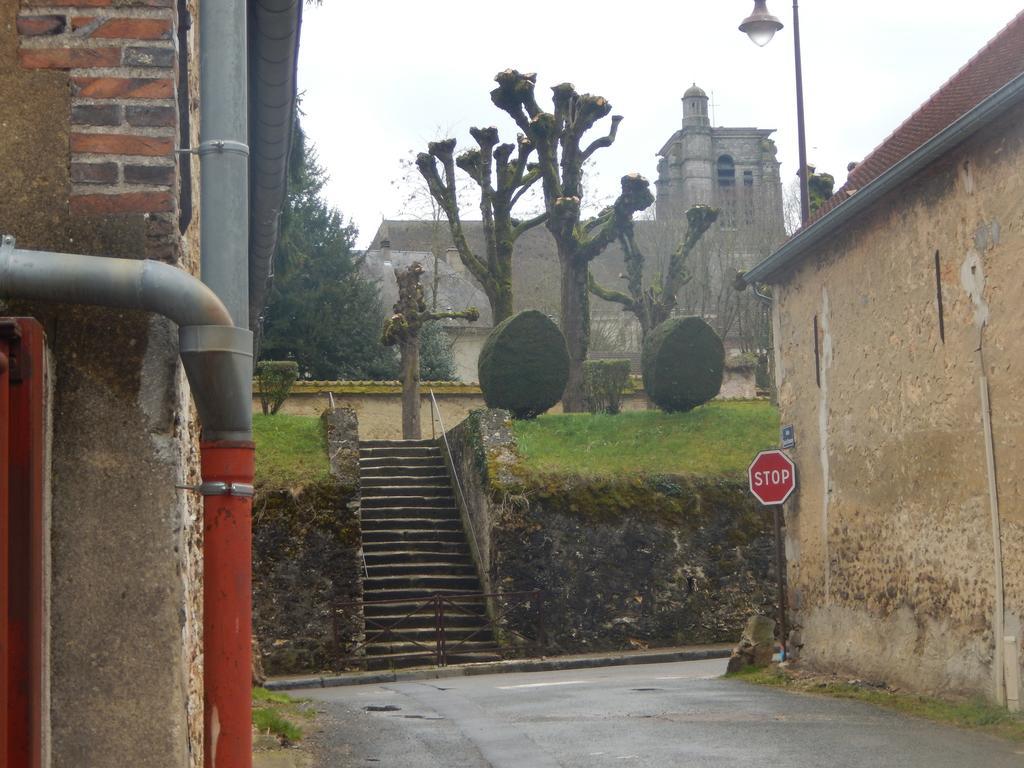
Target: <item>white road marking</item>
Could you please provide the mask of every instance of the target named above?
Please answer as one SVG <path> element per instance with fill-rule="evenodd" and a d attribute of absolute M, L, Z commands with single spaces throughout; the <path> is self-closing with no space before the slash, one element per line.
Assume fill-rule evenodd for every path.
<path fill-rule="evenodd" d="M 722 675 L 714 675 L 698 676 L 685 675 L 681 676 L 676 676 L 656 677 L 655 680 L 674 680 L 678 679 L 695 680 L 708 680 L 719 679 Z"/>
<path fill-rule="evenodd" d="M 586 684 L 592 682 L 588 680 L 575 680 L 571 681 L 549 682 L 541 683 L 525 684 L 505 686 L 497 686 L 497 689 L 502 690 L 537 688 L 557 686 L 573 685 Z"/>

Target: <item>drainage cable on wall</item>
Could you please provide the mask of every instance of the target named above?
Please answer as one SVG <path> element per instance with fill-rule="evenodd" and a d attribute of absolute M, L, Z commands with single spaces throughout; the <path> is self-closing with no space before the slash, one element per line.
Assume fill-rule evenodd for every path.
<path fill-rule="evenodd" d="M 986 322 L 982 320 L 978 332 L 977 359 L 979 370 L 979 383 L 981 411 L 986 459 L 986 472 L 991 518 L 991 526 L 993 541 L 993 559 L 995 594 L 993 629 L 995 648 L 995 657 L 993 662 L 996 685 L 996 700 L 998 704 L 1005 705 L 1007 700 L 1005 675 L 1004 618 L 1004 572 L 1002 559 L 1001 530 L 998 489 L 996 472 L 994 439 L 992 426 L 990 394 L 984 359 L 983 345 Z"/>

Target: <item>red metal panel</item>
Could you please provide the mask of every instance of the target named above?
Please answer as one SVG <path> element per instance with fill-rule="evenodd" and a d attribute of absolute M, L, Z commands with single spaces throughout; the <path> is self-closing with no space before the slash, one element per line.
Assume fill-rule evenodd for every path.
<path fill-rule="evenodd" d="M 8 582 L 9 544 L 8 504 L 9 471 L 8 449 L 9 391 L 9 359 L 10 343 L 7 339 L 0 337 L 0 757 L 9 763 L 8 715 L 9 710 L 8 679 L 9 652 L 8 601 L 9 586 Z"/>
<path fill-rule="evenodd" d="M 8 507 L 7 532 L 7 600 L 6 691 L 7 701 L 6 766 L 13 768 L 39 768 L 41 759 L 43 632 L 44 610 L 43 580 L 44 552 L 43 522 L 45 437 L 44 428 L 45 389 L 45 339 L 41 325 L 31 318 L 19 318 L 13 323 L 0 321 L 0 337 L 6 338 L 8 363 L 8 409 L 0 418 L 6 419 L 7 457 L 1 478 Z"/>

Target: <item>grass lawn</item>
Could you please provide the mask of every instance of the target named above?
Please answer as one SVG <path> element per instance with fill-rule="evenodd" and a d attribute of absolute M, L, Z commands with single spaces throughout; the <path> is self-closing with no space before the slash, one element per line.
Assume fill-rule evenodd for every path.
<path fill-rule="evenodd" d="M 255 467 L 256 485 L 265 488 L 284 489 L 307 485 L 327 478 L 329 474 L 326 446 L 326 438 L 322 431 L 320 419 L 316 417 L 279 414 L 271 416 L 254 413 L 253 424 L 256 449 Z"/>
<path fill-rule="evenodd" d="M 547 472 L 569 472 L 582 475 L 668 474 L 688 474 L 720 476 L 743 474 L 757 451 L 777 446 L 779 425 L 778 410 L 767 401 L 714 401 L 689 412 L 669 414 L 658 411 L 631 411 L 615 415 L 595 414 L 554 414 L 541 416 L 534 420 L 514 422 L 514 430 L 526 468 Z"/>

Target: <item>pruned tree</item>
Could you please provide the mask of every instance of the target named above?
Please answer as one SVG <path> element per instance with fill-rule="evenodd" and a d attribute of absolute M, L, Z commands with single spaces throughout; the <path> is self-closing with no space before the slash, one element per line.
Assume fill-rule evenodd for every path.
<path fill-rule="evenodd" d="M 553 88 L 553 112 L 542 111 L 535 98 L 536 74 L 505 70 L 494 77 L 499 86 L 491 92 L 491 101 L 513 119 L 537 154 L 537 171 L 542 183 L 546 226 L 555 240 L 561 271 L 561 328 L 565 336 L 570 360 L 569 379 L 562 402 L 566 412 L 584 411 L 586 407 L 583 379 L 583 366 L 589 342 L 589 263 L 631 225 L 633 214 L 649 207 L 654 199 L 646 179 L 636 173 L 622 177 L 620 194 L 613 204 L 591 219 L 583 220 L 581 215 L 583 167 L 596 152 L 613 144 L 622 116 L 612 115 L 609 133 L 584 144 L 584 135 L 599 121 L 611 113 L 611 104 L 601 96 L 578 93 L 573 85 L 565 82 Z"/>
<path fill-rule="evenodd" d="M 644 288 L 644 273 L 645 257 L 636 240 L 632 221 L 619 232 L 619 239 L 624 255 L 628 293 L 599 286 L 591 273 L 589 280 L 590 291 L 599 298 L 622 305 L 625 311 L 633 313 L 640 323 L 642 340 L 655 327 L 669 318 L 676 305 L 678 291 L 693 279 L 693 273 L 688 267 L 688 261 L 693 250 L 704 234 L 718 218 L 719 210 L 703 205 L 690 207 L 686 214 L 687 224 L 685 235 L 672 252 L 658 280 Z"/>
<path fill-rule="evenodd" d="M 426 322 L 442 319 L 464 319 L 471 322 L 479 319 L 479 312 L 474 306 L 462 311 L 448 312 L 428 311 L 420 278 L 424 271 L 421 263 L 415 262 L 403 270 L 395 269 L 395 275 L 398 286 L 398 299 L 393 308 L 393 314 L 384 324 L 381 340 L 385 346 L 398 346 L 400 354 L 400 372 L 402 384 L 402 430 L 404 439 L 419 439 L 421 435 L 420 420 L 419 371 L 420 332 Z"/>
<path fill-rule="evenodd" d="M 500 143 L 498 129 L 494 127 L 474 128 L 469 130 L 478 147 L 455 155 L 456 140 L 452 138 L 428 143 L 428 152 L 417 155 L 416 164 L 434 199 L 447 218 L 453 242 L 464 265 L 484 290 L 491 308 L 493 323 L 498 324 L 513 313 L 512 260 L 515 242 L 525 232 L 547 220 L 546 212 L 521 220 L 513 217 L 513 209 L 540 177 L 539 169 L 528 161 L 535 147 L 528 138 L 520 134 L 516 144 Z M 485 247 L 484 254 L 474 252 L 467 239 L 462 225 L 456 167 L 466 173 L 479 188 L 479 200 Z"/>

